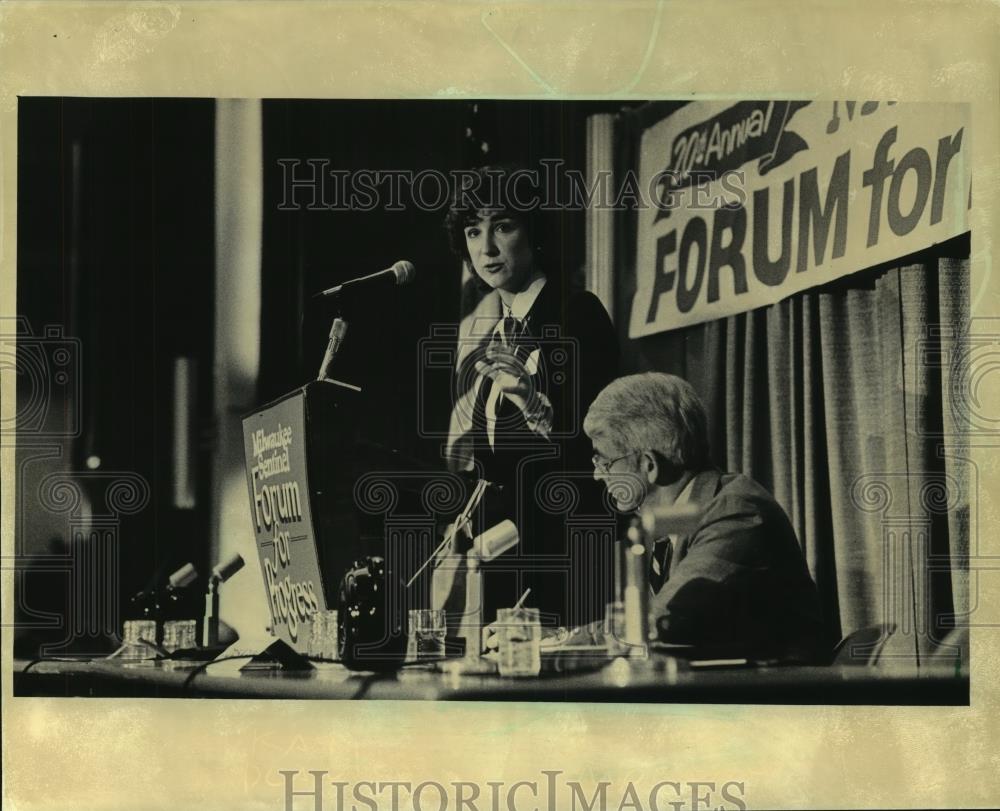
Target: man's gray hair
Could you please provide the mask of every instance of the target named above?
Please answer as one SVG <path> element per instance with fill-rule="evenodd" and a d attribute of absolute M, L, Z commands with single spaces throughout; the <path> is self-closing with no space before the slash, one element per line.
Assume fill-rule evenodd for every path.
<path fill-rule="evenodd" d="M 653 449 L 671 464 L 687 470 L 700 470 L 710 466 L 706 412 L 702 400 L 688 382 L 676 376 L 663 373 L 649 372 L 618 378 L 607 385 L 595 398 L 584 420 L 583 428 L 588 437 L 604 436 L 622 453 Z"/>

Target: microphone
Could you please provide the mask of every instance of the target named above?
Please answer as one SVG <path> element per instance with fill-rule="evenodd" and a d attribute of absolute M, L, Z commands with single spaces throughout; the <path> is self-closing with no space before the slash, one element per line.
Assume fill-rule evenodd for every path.
<path fill-rule="evenodd" d="M 507 519 L 488 529 L 473 540 L 473 548 L 480 561 L 491 561 L 519 543 L 519 534 L 516 526 L 511 520 Z"/>
<path fill-rule="evenodd" d="M 243 568 L 245 564 L 243 557 L 238 552 L 233 556 L 214 567 L 211 574 L 211 580 L 216 583 L 221 583 L 225 582 L 229 579 L 237 572 Z"/>
<path fill-rule="evenodd" d="M 198 575 L 197 569 L 191 563 L 187 563 L 169 576 L 167 590 L 172 591 L 184 588 L 191 584 L 197 579 Z"/>
<path fill-rule="evenodd" d="M 400 260 L 387 269 L 351 280 L 322 291 L 315 296 L 320 297 L 334 297 L 349 292 L 353 293 L 369 287 L 392 284 L 403 285 L 410 283 L 415 276 L 416 272 L 415 266 L 407 260 Z"/>
<path fill-rule="evenodd" d="M 244 567 L 245 561 L 239 553 L 235 553 L 228 559 L 220 562 L 214 567 L 209 578 L 205 614 L 203 620 L 202 643 L 204 647 L 213 647 L 219 644 L 219 585 L 225 582 Z"/>
<path fill-rule="evenodd" d="M 507 519 L 488 529 L 473 540 L 473 547 L 466 553 L 467 567 L 465 589 L 466 594 L 465 609 L 457 635 L 465 640 L 465 656 L 478 658 L 481 648 L 482 630 L 484 623 L 484 607 L 482 599 L 483 584 L 481 563 L 490 561 L 519 544 L 519 532 L 513 521 Z"/>
<path fill-rule="evenodd" d="M 700 505 L 688 504 L 643 509 L 640 514 L 640 518 L 642 527 L 650 538 L 655 540 L 670 534 L 682 535 L 691 533 L 698 529 L 701 524 L 702 512 Z"/>
<path fill-rule="evenodd" d="M 188 562 L 169 575 L 164 586 L 159 571 L 148 584 L 131 598 L 131 602 L 138 603 L 149 600 L 155 600 L 164 591 L 171 593 L 186 588 L 198 578 L 198 572 L 192 563 Z"/>

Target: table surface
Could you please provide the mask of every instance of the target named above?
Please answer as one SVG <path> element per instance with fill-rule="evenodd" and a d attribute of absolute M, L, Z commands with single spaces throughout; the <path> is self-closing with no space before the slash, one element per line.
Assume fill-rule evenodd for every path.
<path fill-rule="evenodd" d="M 52 660 L 14 661 L 14 696 L 224 697 L 302 699 L 362 699 L 433 700 L 808 704 L 968 705 L 970 684 L 967 670 L 945 662 L 917 666 L 911 661 L 890 662 L 878 667 L 851 665 L 824 666 L 703 664 L 656 652 L 641 660 L 607 659 L 596 656 L 547 658 L 541 676 L 529 678 L 502 678 L 495 673 L 461 672 L 462 664 L 451 662 L 409 666 L 390 674 L 355 673 L 338 664 L 319 662 L 305 672 L 275 671 L 239 672 L 246 660 L 218 662 L 196 672 L 194 663 L 170 660 L 129 662 L 118 659 L 86 661 Z"/>

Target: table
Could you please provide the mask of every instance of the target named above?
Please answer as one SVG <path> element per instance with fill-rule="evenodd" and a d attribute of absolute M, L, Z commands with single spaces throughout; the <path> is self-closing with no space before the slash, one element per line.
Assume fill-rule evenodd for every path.
<path fill-rule="evenodd" d="M 939 663 L 916 668 L 910 661 L 876 668 L 856 665 L 824 666 L 704 666 L 660 653 L 642 660 L 586 661 L 579 670 L 544 674 L 536 678 L 503 679 L 494 674 L 457 673 L 448 664 L 407 667 L 395 674 L 352 673 L 336 663 L 318 663 L 314 670 L 303 672 L 274 671 L 239 673 L 240 662 L 219 662 L 194 675 L 192 664 L 168 661 L 126 662 L 119 660 L 75 661 L 14 661 L 14 696 L 196 697 L 217 698 L 445 700 L 784 704 L 969 705 L 970 689 L 968 671 L 953 664 Z"/>

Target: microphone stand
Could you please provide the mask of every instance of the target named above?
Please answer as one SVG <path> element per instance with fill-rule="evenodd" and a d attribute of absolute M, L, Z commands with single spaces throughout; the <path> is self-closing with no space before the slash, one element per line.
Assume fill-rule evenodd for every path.
<path fill-rule="evenodd" d="M 206 609 L 203 624 L 203 647 L 213 647 L 219 644 L 219 588 L 220 579 L 213 574 L 209 581 L 206 596 Z"/>
<path fill-rule="evenodd" d="M 330 371 L 336 358 L 343 346 L 349 325 L 348 320 L 344 317 L 347 313 L 347 305 L 351 302 L 342 300 L 338 302 L 338 312 L 331 325 L 326 349 L 317 376 L 316 381 L 336 384 L 360 392 L 361 388 L 353 384 L 330 377 Z"/>
<path fill-rule="evenodd" d="M 348 323 L 342 316 L 338 314 L 333 321 L 330 329 L 327 347 L 318 373 L 317 380 L 322 381 L 329 379 L 329 371 L 337 354 L 338 354 L 348 331 Z"/>

